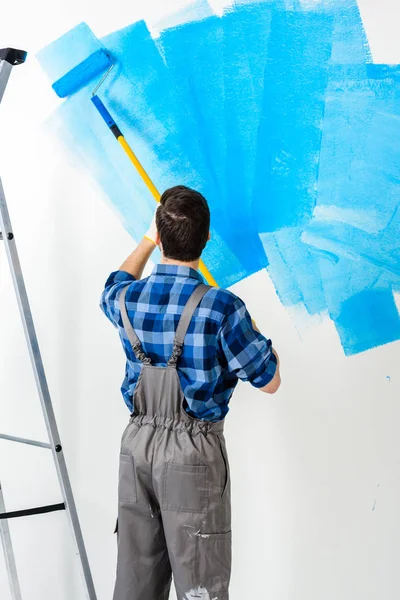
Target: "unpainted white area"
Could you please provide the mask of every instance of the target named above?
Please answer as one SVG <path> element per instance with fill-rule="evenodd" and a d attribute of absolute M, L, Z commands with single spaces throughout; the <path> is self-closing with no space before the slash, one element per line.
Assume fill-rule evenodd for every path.
<path fill-rule="evenodd" d="M 233 288 L 246 302 L 259 327 L 272 338 L 282 358 L 283 385 L 277 396 L 269 397 L 243 384 L 238 387 L 227 419 L 226 434 L 232 473 L 233 519 L 233 567 L 231 599 L 256 598 L 282 600 L 397 600 L 400 594 L 397 559 L 400 549 L 398 509 L 400 503 L 398 422 L 400 418 L 399 344 L 393 344 L 350 358 L 344 358 L 334 327 L 325 319 L 298 332 L 288 311 L 281 306 L 266 272 L 261 272 Z M 111 599 L 116 557 L 115 522 L 119 440 L 128 416 L 118 389 L 123 376 L 124 360 L 115 331 L 98 310 L 99 295 L 108 273 L 119 266 L 134 245 L 102 198 L 102 192 L 45 130 L 42 123 L 59 102 L 34 59 L 33 52 L 85 19 L 99 36 L 144 15 L 155 24 L 179 2 L 149 0 L 145 3 L 117 0 L 111 4 L 84 0 L 37 0 L 34 4 L 25 0 L 17 6 L 4 5 L 0 22 L 0 46 L 24 47 L 32 53 L 26 65 L 16 68 L 0 110 L 0 166 L 52 395 L 72 480 L 99 600 Z M 56 513 L 10 523 L 24 600 L 84 600 L 64 514 Z M 4 253 L 0 250 L 0 431 L 45 440 L 45 432 Z M 0 442 L 0 476 L 9 510 L 61 501 L 50 454 L 45 450 Z M 400 42 L 395 28 L 400 15 L 400 8 L 395 2 L 363 0 L 361 6 L 375 61 L 400 62 Z M 0 555 L 0 599 L 10 600 L 5 569 Z"/>

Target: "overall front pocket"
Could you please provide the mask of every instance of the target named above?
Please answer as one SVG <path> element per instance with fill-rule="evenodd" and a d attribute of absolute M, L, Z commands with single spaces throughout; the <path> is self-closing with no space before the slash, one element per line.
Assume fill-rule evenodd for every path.
<path fill-rule="evenodd" d="M 205 465 L 189 465 L 170 463 L 165 464 L 162 505 L 162 509 L 170 511 L 179 511 L 195 513 L 206 513 L 208 510 L 209 497 L 208 484 L 208 467 Z"/>
<path fill-rule="evenodd" d="M 134 459 L 132 455 L 120 454 L 119 471 L 119 484 L 118 497 L 119 503 L 131 504 L 137 502 L 137 498 L 136 481 L 134 465 Z"/>

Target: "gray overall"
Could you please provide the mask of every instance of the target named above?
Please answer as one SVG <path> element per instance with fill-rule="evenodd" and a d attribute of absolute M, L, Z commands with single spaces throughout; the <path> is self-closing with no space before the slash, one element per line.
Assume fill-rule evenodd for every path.
<path fill-rule="evenodd" d="M 195 310 L 209 287 L 201 284 L 195 290 L 183 311 L 176 333 L 172 355 L 166 367 L 153 366 L 143 351 L 139 340 L 128 318 L 125 302 L 126 288 L 121 292 L 120 305 L 124 328 L 136 356 L 142 363 L 142 370 L 134 392 L 134 412 L 122 437 L 120 460 L 118 525 L 118 561 L 114 600 L 168 600 L 173 575 L 178 600 L 228 600 L 231 565 L 231 528 L 230 475 L 223 431 L 224 421 L 212 422 L 196 419 L 187 414 L 183 406 L 184 397 L 177 370 L 177 363 L 182 352 L 185 336 Z"/>

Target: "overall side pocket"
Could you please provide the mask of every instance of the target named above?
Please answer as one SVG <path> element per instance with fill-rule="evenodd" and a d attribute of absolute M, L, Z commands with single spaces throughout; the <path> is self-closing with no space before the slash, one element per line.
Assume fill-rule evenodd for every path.
<path fill-rule="evenodd" d="M 118 499 L 119 503 L 131 504 L 137 502 L 137 496 L 136 481 L 134 465 L 134 459 L 132 455 L 120 454 L 119 469 L 119 476 Z"/>
<path fill-rule="evenodd" d="M 196 549 L 196 559 L 194 567 L 195 582 L 199 587 L 207 590 L 210 599 L 217 595 L 222 598 L 228 598 L 228 593 L 231 575 L 232 549 L 232 531 L 215 534 L 198 534 L 196 537 L 197 548 Z"/>

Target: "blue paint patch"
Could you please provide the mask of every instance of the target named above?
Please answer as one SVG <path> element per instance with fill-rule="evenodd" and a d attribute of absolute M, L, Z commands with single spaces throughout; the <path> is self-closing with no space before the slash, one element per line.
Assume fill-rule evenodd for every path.
<path fill-rule="evenodd" d="M 334 19 L 333 38 L 331 61 L 332 65 L 347 65 L 351 64 L 362 65 L 373 61 L 357 3 L 355 0 L 330 0 L 316 5 L 316 10 L 320 10 L 323 14 L 330 13 Z"/>
<path fill-rule="evenodd" d="M 324 291 L 322 284 L 318 255 L 309 248 L 307 244 L 301 242 L 302 228 L 292 228 L 285 228 L 276 232 L 264 234 L 260 236 L 269 260 L 268 272 L 276 287 L 278 295 L 285 306 L 303 305 L 311 316 L 327 309 Z M 333 264 L 337 262 L 333 257 Z"/>
<path fill-rule="evenodd" d="M 400 339 L 400 322 L 398 312 L 394 300 L 392 292 L 387 290 L 365 290 L 345 300 L 335 321 L 336 327 L 345 350 L 346 355 L 351 355 Z"/>
<path fill-rule="evenodd" d="M 398 241 L 400 233 L 398 186 L 400 182 L 400 150 L 398 144 L 400 133 L 400 102 L 399 69 L 375 65 L 345 66 L 332 68 L 327 93 L 319 171 L 317 208 L 314 217 L 303 231 L 302 241 L 316 249 L 330 252 L 341 258 L 334 271 L 325 265 L 320 268 L 328 311 L 338 330 L 346 354 L 351 354 L 398 339 L 400 319 L 392 297 L 395 288 L 400 280 L 400 253 Z M 362 298 L 364 302 L 375 297 L 366 293 L 379 287 L 388 307 L 388 313 L 375 322 L 373 331 L 369 331 L 368 306 L 360 309 L 359 324 L 345 333 L 349 320 L 343 318 L 343 306 L 352 306 L 351 298 Z M 371 216 L 366 227 L 364 214 Z"/>
<path fill-rule="evenodd" d="M 318 205 L 336 206 L 345 209 L 374 211 L 376 229 L 380 230 L 386 226 L 398 204 L 398 185 L 400 181 L 400 148 L 398 142 L 400 131 L 400 90 L 399 81 L 400 69 L 382 69 L 380 65 L 368 65 L 368 67 L 344 67 L 332 69 L 326 95 L 326 103 L 319 170 L 318 195 Z"/>
<path fill-rule="evenodd" d="M 117 65 L 98 95 L 160 190 L 180 182 L 198 189 L 208 198 L 212 213 L 212 237 L 203 259 L 221 286 L 229 286 L 266 267 L 284 306 L 303 305 L 309 314 L 328 313 L 335 325 L 347 356 L 400 338 L 400 321 L 392 290 L 400 290 L 400 235 L 398 186 L 400 182 L 400 106 L 399 67 L 373 64 L 356 0 L 329 0 L 308 5 L 294 0 L 238 1 L 222 17 L 210 16 L 207 0 L 198 0 L 181 19 L 194 21 L 168 29 L 155 41 L 142 21 L 97 41 L 88 27 L 80 25 L 72 34 L 77 40 L 73 53 L 62 37 L 39 55 L 53 82 L 67 77 L 68 86 L 77 88 L 83 83 L 81 63 L 106 49 Z M 91 82 L 71 96 L 59 110 L 65 125 L 64 138 L 103 189 L 128 231 L 138 240 L 150 222 L 155 202 L 90 101 Z"/>

